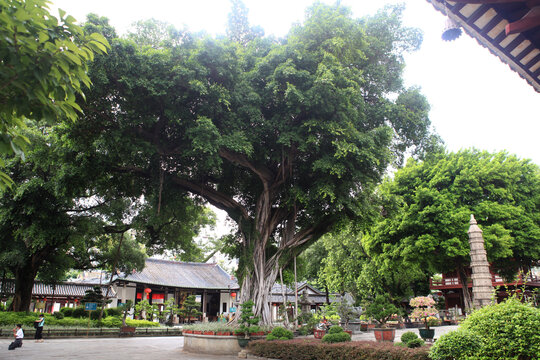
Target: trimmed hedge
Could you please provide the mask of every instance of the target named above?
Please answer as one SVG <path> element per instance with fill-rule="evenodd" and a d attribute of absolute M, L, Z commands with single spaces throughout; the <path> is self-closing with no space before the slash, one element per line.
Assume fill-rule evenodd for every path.
<path fill-rule="evenodd" d="M 39 317 L 39 313 L 11 312 L 0 312 L 0 326 L 6 326 L 11 327 L 19 323 L 23 325 L 23 328 L 33 328 L 34 321 Z M 45 326 L 81 327 L 85 329 L 88 325 L 88 317 L 82 318 L 64 317 L 63 319 L 59 319 L 54 316 L 49 314 L 45 314 Z M 101 323 L 96 320 L 90 320 L 90 326 L 94 328 L 99 327 L 120 327 L 122 324 L 121 317 L 105 317 Z M 128 326 L 148 328 L 149 327 L 160 327 L 159 323 L 143 320 L 139 320 L 125 319 Z"/>
<path fill-rule="evenodd" d="M 337 359 L 344 360 L 428 360 L 428 351 L 424 348 L 420 348 L 412 349 L 395 346 L 391 343 L 380 343 L 368 341 L 331 344 L 326 344 L 314 339 L 296 339 L 284 341 L 276 342 L 261 340 L 252 341 L 249 345 L 249 348 L 254 355 L 268 358 L 286 360 L 333 360 Z"/>
<path fill-rule="evenodd" d="M 272 341 L 273 340 L 288 340 L 293 339 L 293 332 L 286 329 L 282 327 L 274 327 L 276 328 L 272 329 L 271 333 L 267 335 L 266 340 Z"/>
<path fill-rule="evenodd" d="M 340 333 L 331 333 L 327 334 L 322 338 L 322 342 L 327 343 L 332 343 L 347 342 L 351 341 L 351 337 L 348 333 L 342 332 L 338 332 Z"/>
<path fill-rule="evenodd" d="M 432 360 L 449 360 L 458 359 L 465 360 L 469 359 L 472 360 L 476 359 L 482 347 L 482 343 L 483 341 L 481 337 L 465 329 L 460 329 L 447 333 L 440 337 L 431 348 L 429 355 Z"/>

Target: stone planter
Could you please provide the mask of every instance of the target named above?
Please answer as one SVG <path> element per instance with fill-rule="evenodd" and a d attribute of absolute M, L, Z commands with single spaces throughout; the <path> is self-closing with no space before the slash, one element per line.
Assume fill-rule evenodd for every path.
<path fill-rule="evenodd" d="M 192 353 L 201 354 L 226 355 L 237 355 L 242 349 L 239 344 L 239 338 L 235 336 L 208 335 L 196 334 L 184 334 L 184 351 Z"/>
<path fill-rule="evenodd" d="M 250 338 L 240 337 L 238 339 L 237 337 L 238 345 L 241 347 L 239 348 L 243 348 L 247 347 L 247 346 L 251 340 Z"/>
<path fill-rule="evenodd" d="M 366 323 L 361 323 L 360 326 L 360 330 L 363 331 L 367 331 L 368 329 L 368 324 Z"/>
<path fill-rule="evenodd" d="M 419 333 L 421 338 L 427 341 L 432 341 L 434 337 L 435 333 L 435 330 L 433 329 L 427 329 L 423 328 L 425 329 L 419 329 Z"/>
<path fill-rule="evenodd" d="M 395 337 L 395 329 L 391 328 L 375 328 L 373 331 L 377 342 L 393 342 Z"/>
<path fill-rule="evenodd" d="M 344 332 L 348 333 L 352 338 L 352 331 L 350 330 L 344 330 Z"/>

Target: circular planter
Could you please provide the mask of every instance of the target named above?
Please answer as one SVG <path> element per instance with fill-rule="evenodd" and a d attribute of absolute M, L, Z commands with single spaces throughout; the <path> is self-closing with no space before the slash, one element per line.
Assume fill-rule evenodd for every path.
<path fill-rule="evenodd" d="M 314 332 L 314 337 L 317 339 L 322 339 L 326 333 L 326 331 L 324 330 L 319 329 L 315 329 Z"/>
<path fill-rule="evenodd" d="M 425 340 L 433 340 L 435 334 L 435 330 L 433 329 L 427 329 L 423 328 L 425 329 L 419 329 L 419 333 L 421 338 Z"/>
<path fill-rule="evenodd" d="M 395 329 L 389 328 L 376 328 L 374 330 L 373 329 L 376 340 L 379 342 L 393 342 L 395 337 Z"/>
<path fill-rule="evenodd" d="M 360 326 L 360 330 L 363 331 L 367 331 L 368 329 L 368 324 L 364 323 L 361 323 Z"/>

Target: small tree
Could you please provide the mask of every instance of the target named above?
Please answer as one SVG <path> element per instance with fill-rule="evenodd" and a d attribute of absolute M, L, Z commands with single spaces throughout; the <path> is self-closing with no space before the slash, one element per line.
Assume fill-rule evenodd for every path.
<path fill-rule="evenodd" d="M 386 327 L 386 322 L 395 314 L 399 314 L 400 310 L 393 304 L 386 297 L 382 295 L 377 295 L 373 302 L 366 307 L 365 314 L 371 317 L 377 321 L 383 328 Z"/>
<path fill-rule="evenodd" d="M 135 314 L 140 318 L 146 319 L 147 315 L 148 314 L 152 312 L 152 305 L 148 304 L 150 303 L 146 299 L 141 301 L 135 305 Z"/>
<path fill-rule="evenodd" d="M 174 317 L 177 313 L 178 315 L 179 308 L 176 303 L 174 298 L 171 298 L 165 303 L 164 312 L 166 323 L 167 325 L 172 326 Z M 168 314 L 168 318 L 166 317 Z"/>
<path fill-rule="evenodd" d="M 252 300 L 248 300 L 240 305 L 241 307 L 240 324 L 239 328 L 234 333 L 244 333 L 246 339 L 250 339 L 249 338 L 250 333 L 254 333 L 260 330 L 258 326 L 260 318 L 254 315 L 253 310 L 254 303 Z"/>
<path fill-rule="evenodd" d="M 434 306 L 435 302 L 431 296 L 423 297 L 425 296 L 420 296 L 414 298 L 410 300 L 410 306 L 415 307 L 411 315 L 412 318 L 416 318 L 421 320 L 425 323 L 425 328 L 429 330 L 430 321 L 428 321 L 428 318 L 437 314 L 438 314 L 438 310 Z"/>
<path fill-rule="evenodd" d="M 191 295 L 186 298 L 180 311 L 180 313 L 188 319 L 188 323 L 190 322 L 192 317 L 197 317 L 203 314 L 200 310 L 199 312 L 200 305 L 196 302 L 195 297 L 195 295 Z"/>
<path fill-rule="evenodd" d="M 127 300 L 125 304 L 121 305 L 121 309 L 123 313 L 122 322 L 123 326 L 125 327 L 127 326 L 126 321 L 126 319 L 129 313 L 133 306 L 133 304 L 132 300 Z"/>

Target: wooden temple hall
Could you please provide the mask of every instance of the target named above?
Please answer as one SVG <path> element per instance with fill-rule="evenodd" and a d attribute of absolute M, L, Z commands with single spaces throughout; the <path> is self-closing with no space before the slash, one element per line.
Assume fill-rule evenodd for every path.
<path fill-rule="evenodd" d="M 149 258 L 147 258 L 145 268 L 140 272 L 136 272 L 115 278 L 113 287 L 119 304 L 131 299 L 135 304 L 146 298 L 150 304 L 156 304 L 161 312 L 167 300 L 174 298 L 176 304 L 181 305 L 188 295 L 196 295 L 196 301 L 200 303 L 203 320 L 216 321 L 219 315 L 234 312 L 234 306 L 239 288 L 237 282 L 218 265 L 211 263 L 201 263 L 181 262 Z"/>
<path fill-rule="evenodd" d="M 61 282 L 54 284 L 48 284 L 35 280 L 32 291 L 32 300 L 29 311 L 52 313 L 64 307 L 75 307 L 79 305 L 87 290 L 91 290 L 100 284 L 88 283 L 66 282 Z M 14 280 L 6 280 L 3 282 L 0 281 L 0 301 L 5 301 L 14 294 L 15 284 Z M 107 293 L 107 286 L 101 285 L 102 295 L 108 299 L 113 299 L 116 295 L 111 288 Z"/>

